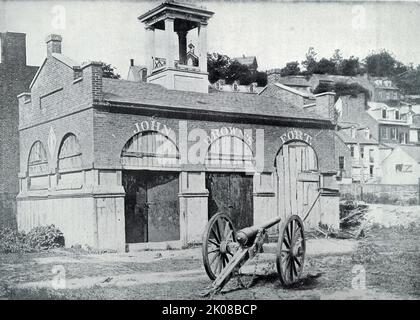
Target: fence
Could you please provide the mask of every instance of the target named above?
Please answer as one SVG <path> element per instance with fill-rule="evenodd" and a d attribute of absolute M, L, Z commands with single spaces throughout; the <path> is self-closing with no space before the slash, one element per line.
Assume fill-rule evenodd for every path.
<path fill-rule="evenodd" d="M 408 185 L 380 184 L 339 184 L 340 197 L 345 199 L 352 198 L 365 201 L 369 203 L 400 204 L 409 204 L 411 205 L 420 204 L 420 184 Z"/>

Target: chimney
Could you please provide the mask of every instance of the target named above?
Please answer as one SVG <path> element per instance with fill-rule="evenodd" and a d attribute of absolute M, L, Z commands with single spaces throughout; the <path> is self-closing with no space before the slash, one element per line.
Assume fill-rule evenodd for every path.
<path fill-rule="evenodd" d="M 21 66 L 26 66 L 26 34 L 22 33 L 6 32 L 4 33 L 0 33 L 1 54 L 1 58 L 0 62 L 7 64 L 12 67 Z"/>
<path fill-rule="evenodd" d="M 280 82 L 278 81 L 282 78 L 281 73 L 281 69 L 277 68 L 275 69 L 273 69 L 267 70 L 267 82 L 268 84 L 273 83 Z"/>
<path fill-rule="evenodd" d="M 318 114 L 324 117 L 329 119 L 334 123 L 336 123 L 337 119 L 336 118 L 336 114 L 334 109 L 335 99 L 335 93 L 333 92 L 323 92 L 325 93 L 316 94 L 315 96 L 316 102 L 316 106 L 314 111 Z"/>
<path fill-rule="evenodd" d="M 82 65 L 81 67 L 83 75 L 84 81 L 87 85 L 87 89 L 90 93 L 93 102 L 103 101 L 103 87 L 102 78 L 103 74 L 102 67 L 102 62 L 89 61 Z"/>
<path fill-rule="evenodd" d="M 134 59 L 130 59 L 130 66 L 134 66 Z"/>
<path fill-rule="evenodd" d="M 51 53 L 57 53 L 61 54 L 61 45 L 62 39 L 61 35 L 54 34 L 50 34 L 45 40 L 47 45 L 47 57 L 49 57 L 53 54 Z"/>

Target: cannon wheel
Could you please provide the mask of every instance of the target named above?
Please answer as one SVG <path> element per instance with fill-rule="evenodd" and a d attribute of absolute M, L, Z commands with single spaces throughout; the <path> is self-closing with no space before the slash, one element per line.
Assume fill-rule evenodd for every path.
<path fill-rule="evenodd" d="M 227 264 L 234 254 L 227 245 L 230 242 L 235 242 L 236 233 L 231 219 L 226 214 L 220 213 L 216 213 L 208 222 L 203 236 L 202 249 L 202 253 L 204 265 L 207 274 L 211 280 L 215 280 L 217 276 Z"/>
<path fill-rule="evenodd" d="M 290 286 L 297 282 L 303 270 L 304 261 L 306 248 L 305 244 L 304 229 L 303 222 L 300 217 L 296 215 L 292 215 L 286 220 L 280 233 L 277 248 L 277 257 L 276 259 L 277 269 L 281 283 L 285 286 Z"/>

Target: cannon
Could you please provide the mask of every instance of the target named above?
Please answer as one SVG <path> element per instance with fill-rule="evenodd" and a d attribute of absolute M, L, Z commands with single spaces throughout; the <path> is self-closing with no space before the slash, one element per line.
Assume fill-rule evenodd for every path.
<path fill-rule="evenodd" d="M 208 222 L 203 236 L 202 249 L 203 262 L 207 274 L 213 282 L 210 290 L 204 295 L 219 292 L 234 275 L 238 275 L 241 267 L 249 260 L 254 257 L 259 253 L 263 251 L 263 244 L 266 238 L 268 229 L 273 226 L 280 223 L 282 218 L 278 217 L 258 226 L 252 226 L 236 231 L 232 221 L 229 216 L 223 213 L 216 213 Z M 306 246 L 305 245 L 304 228 L 302 219 L 296 215 L 290 215 L 281 225 L 276 250 L 276 265 L 280 281 L 284 287 L 288 287 L 296 283 L 303 271 Z"/>

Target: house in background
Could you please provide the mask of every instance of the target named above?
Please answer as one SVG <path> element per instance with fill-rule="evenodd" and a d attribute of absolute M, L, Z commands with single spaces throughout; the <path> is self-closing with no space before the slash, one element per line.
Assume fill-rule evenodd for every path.
<path fill-rule="evenodd" d="M 415 144 L 420 145 L 420 105 L 415 105 L 407 104 L 400 108 L 401 118 L 402 119 L 406 120 L 407 122 L 410 126 L 409 133 L 409 143 L 411 144 Z"/>
<path fill-rule="evenodd" d="M 401 118 L 400 109 L 396 107 L 391 107 L 384 103 L 376 102 L 368 102 L 369 109 L 366 111 L 377 121 L 378 125 L 379 134 L 378 139 L 380 143 L 402 144 L 406 144 L 410 143 L 409 138 L 410 125 L 406 119 Z"/>
<path fill-rule="evenodd" d="M 391 153 L 381 162 L 382 178 L 381 183 L 386 184 L 418 184 L 420 177 L 420 147 L 409 145 L 400 145 L 393 149 Z"/>
<path fill-rule="evenodd" d="M 391 106 L 398 106 L 401 98 L 401 95 L 399 90 L 388 77 L 373 77 L 366 74 L 354 76 L 333 75 L 325 74 L 313 74 L 309 76 L 295 75 L 285 76 L 281 76 L 281 69 L 272 69 L 267 71 L 267 76 L 272 81 L 284 84 L 290 86 L 303 89 L 312 92 L 321 84 L 333 85 L 337 83 L 353 84 L 354 83 L 358 84 L 368 90 L 370 95 L 370 101 L 376 102 L 380 102 L 388 104 Z"/>
<path fill-rule="evenodd" d="M 236 57 L 232 58 L 232 60 L 240 63 L 241 64 L 246 65 L 253 75 L 254 74 L 255 74 L 258 68 L 257 58 L 254 56 L 248 56 L 242 55 L 242 57 Z"/>
<path fill-rule="evenodd" d="M 351 162 L 352 182 L 371 183 L 376 183 L 380 181 L 381 174 L 380 163 L 379 144 L 377 140 L 373 138 L 368 127 L 361 127 L 356 123 L 349 123 L 339 122 L 337 126 L 338 128 L 337 134 L 346 145 L 350 151 Z"/>
<path fill-rule="evenodd" d="M 135 65 L 134 63 L 134 59 L 130 59 L 130 65 L 128 73 L 127 80 L 131 81 L 142 82 L 146 82 L 147 76 L 147 67 L 142 65 Z"/>
<path fill-rule="evenodd" d="M 231 84 L 226 84 L 225 80 L 220 79 L 212 84 L 209 84 L 209 92 L 222 92 L 243 93 L 257 94 L 260 92 L 265 88 L 261 87 L 258 87 L 257 83 L 255 82 L 248 85 L 242 85 L 238 82 L 240 81 L 235 81 Z"/>
<path fill-rule="evenodd" d="M 373 89 L 371 93 L 371 101 L 376 102 L 380 102 L 385 103 L 391 106 L 399 106 L 401 95 L 399 90 L 388 77 L 369 77 L 369 82 L 373 85 Z"/>
<path fill-rule="evenodd" d="M 18 127 L 19 115 L 17 94 L 28 91 L 31 81 L 38 69 L 36 66 L 28 66 L 26 60 L 26 34 L 22 33 L 6 32 L 0 34 L 1 57 L 0 64 L 0 226 L 11 226 L 16 225 L 16 196 L 19 190 L 18 185 L 19 159 L 19 138 Z"/>

